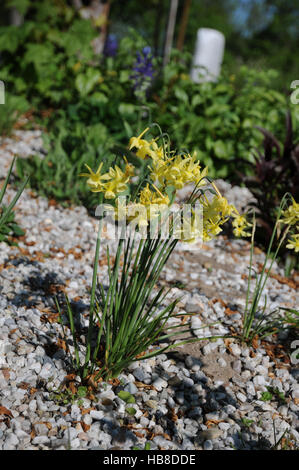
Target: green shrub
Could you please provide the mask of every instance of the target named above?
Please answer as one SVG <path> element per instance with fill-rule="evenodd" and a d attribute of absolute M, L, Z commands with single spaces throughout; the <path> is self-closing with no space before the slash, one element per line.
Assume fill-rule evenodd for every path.
<path fill-rule="evenodd" d="M 29 105 L 25 97 L 12 95 L 5 90 L 5 103 L 1 105 L 0 122 L 0 136 L 10 135 L 14 125 L 18 121 L 19 117 L 29 109 Z"/>

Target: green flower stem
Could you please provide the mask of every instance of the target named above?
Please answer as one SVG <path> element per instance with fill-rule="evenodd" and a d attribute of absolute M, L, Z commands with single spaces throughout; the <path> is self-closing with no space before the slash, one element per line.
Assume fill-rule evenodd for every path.
<path fill-rule="evenodd" d="M 91 341 L 94 325 L 94 318 L 95 298 L 95 294 L 97 283 L 97 278 L 99 259 L 101 240 L 102 226 L 103 224 L 102 219 L 99 222 L 99 226 L 98 230 L 96 246 L 94 262 L 92 284 L 90 304 L 89 319 L 89 323 L 87 337 L 87 342 L 85 359 L 83 371 L 83 378 L 85 378 L 88 373 L 88 365 L 90 360 L 91 352 Z"/>
<path fill-rule="evenodd" d="M 277 232 L 280 222 L 280 218 L 283 206 L 285 205 L 288 195 L 287 193 L 283 198 L 280 205 L 275 225 L 271 237 L 265 259 L 259 279 L 256 283 L 250 310 L 248 310 L 252 265 L 255 225 L 254 221 L 253 233 L 251 243 L 250 265 L 246 301 L 245 312 L 244 316 L 243 339 L 248 340 L 257 309 L 265 286 L 276 258 L 283 242 L 284 241 L 289 230 L 289 226 L 287 226 L 283 234 L 280 238 L 279 243 L 272 258 L 272 260 L 269 268 L 266 273 L 266 268 L 268 260 L 269 260 L 275 236 Z M 252 336 L 257 333 L 257 328 L 255 328 L 251 335 Z M 265 312 L 266 304 L 263 309 Z M 259 327 L 261 324 L 261 320 L 258 325 Z"/>
<path fill-rule="evenodd" d="M 248 311 L 249 297 L 250 293 L 251 277 L 253 261 L 254 241 L 255 232 L 256 226 L 256 222 L 254 217 L 253 224 L 253 226 L 251 240 L 250 259 L 249 272 L 248 277 L 248 281 L 246 297 L 246 302 L 244 316 L 244 325 L 248 324 L 247 323 Z"/>

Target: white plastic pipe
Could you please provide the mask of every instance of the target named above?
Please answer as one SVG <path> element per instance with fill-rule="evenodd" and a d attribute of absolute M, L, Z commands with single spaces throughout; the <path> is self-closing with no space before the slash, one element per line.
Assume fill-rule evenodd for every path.
<path fill-rule="evenodd" d="M 225 43 L 225 38 L 223 34 L 216 30 L 208 28 L 200 28 L 197 33 L 197 37 L 194 55 L 193 58 L 193 64 L 191 72 L 191 78 L 194 82 L 198 83 L 206 81 L 216 81 L 220 73 L 224 53 Z"/>
<path fill-rule="evenodd" d="M 0 81 L 0 104 L 5 104 L 5 86 L 3 81 L 1 79 Z"/>

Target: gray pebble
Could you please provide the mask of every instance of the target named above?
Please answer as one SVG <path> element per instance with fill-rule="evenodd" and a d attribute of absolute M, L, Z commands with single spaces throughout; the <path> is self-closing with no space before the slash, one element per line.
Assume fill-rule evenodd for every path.
<path fill-rule="evenodd" d="M 203 445 L 204 450 L 213 450 L 213 444 L 211 440 L 206 440 Z"/>

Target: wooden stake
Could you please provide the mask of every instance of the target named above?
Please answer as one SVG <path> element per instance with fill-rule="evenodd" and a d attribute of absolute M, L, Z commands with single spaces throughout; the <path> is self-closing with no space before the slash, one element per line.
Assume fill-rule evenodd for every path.
<path fill-rule="evenodd" d="M 178 0 L 171 0 L 169 16 L 167 29 L 165 45 L 164 51 L 163 66 L 165 66 L 169 61 L 172 46 L 174 33 L 175 24 L 178 5 Z"/>
<path fill-rule="evenodd" d="M 177 46 L 176 46 L 178 50 L 182 50 L 183 48 L 185 37 L 186 29 L 188 21 L 190 11 L 191 1 L 193 0 L 185 0 L 183 11 L 182 18 L 180 26 L 178 38 L 177 42 Z"/>

